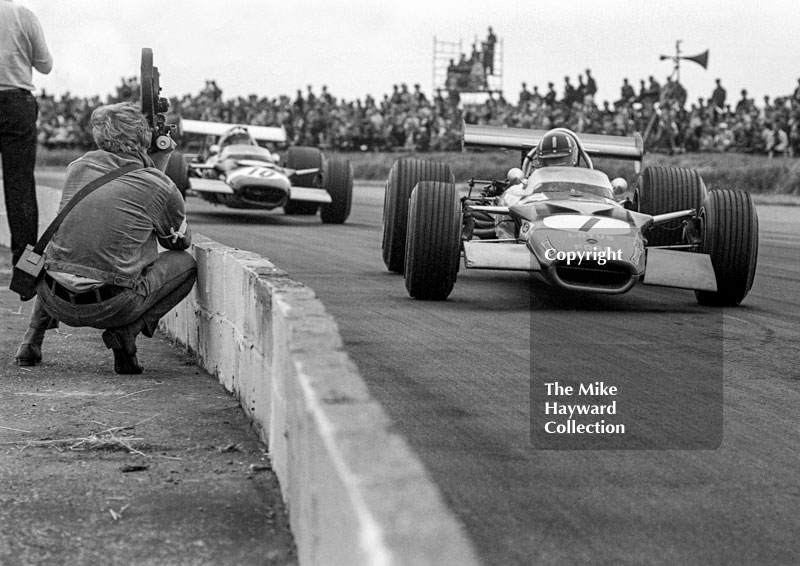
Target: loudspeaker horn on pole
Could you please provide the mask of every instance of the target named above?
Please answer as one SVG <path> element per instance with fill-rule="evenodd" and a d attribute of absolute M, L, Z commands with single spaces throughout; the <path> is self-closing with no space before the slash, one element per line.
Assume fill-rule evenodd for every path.
<path fill-rule="evenodd" d="M 709 50 L 707 50 L 702 53 L 698 54 L 694 56 L 684 57 L 680 57 L 683 59 L 689 60 L 694 62 L 700 65 L 705 69 L 707 69 L 708 60 L 709 54 Z"/>

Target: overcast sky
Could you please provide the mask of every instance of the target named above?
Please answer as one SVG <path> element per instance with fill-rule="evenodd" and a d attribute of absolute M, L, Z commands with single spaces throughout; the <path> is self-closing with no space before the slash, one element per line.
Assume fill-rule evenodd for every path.
<path fill-rule="evenodd" d="M 708 70 L 686 60 L 681 66 L 681 79 L 692 101 L 710 95 L 719 76 L 733 104 L 744 87 L 761 103 L 763 95 L 790 95 L 800 76 L 800 2 L 787 0 L 673 0 L 493 0 L 226 0 L 222 3 L 203 0 L 15 0 L 35 11 L 41 22 L 56 63 L 50 76 L 34 75 L 35 85 L 55 94 L 106 95 L 114 91 L 122 76 L 138 76 L 141 47 L 152 47 L 165 95 L 197 94 L 212 77 L 223 90 L 223 97 L 253 94 L 264 96 L 292 95 L 310 83 L 318 93 L 324 83 L 335 96 L 351 100 L 369 94 L 380 97 L 396 83 L 421 84 L 424 92 L 432 92 L 434 38 L 461 43 L 467 52 L 475 40 L 483 40 L 490 24 L 502 42 L 503 87 L 508 100 L 516 101 L 522 80 L 543 90 L 551 80 L 561 94 L 565 74 L 576 84 L 576 76 L 590 67 L 599 85 L 599 99 L 616 100 L 624 76 L 635 84 L 652 74 L 661 82 L 672 72 L 672 62 L 659 60 L 659 54 L 673 55 L 677 39 L 685 56 L 710 50 Z"/>

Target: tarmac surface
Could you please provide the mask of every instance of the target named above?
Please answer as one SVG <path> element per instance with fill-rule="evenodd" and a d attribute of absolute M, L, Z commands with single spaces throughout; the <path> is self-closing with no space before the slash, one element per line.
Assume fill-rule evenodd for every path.
<path fill-rule="evenodd" d="M 227 246 L 253 250 L 290 273 L 293 279 L 311 287 L 337 322 L 348 353 L 356 363 L 370 391 L 422 462 L 486 565 L 765 565 L 799 565 L 800 552 L 800 428 L 797 423 L 800 383 L 795 345 L 800 343 L 800 208 L 758 205 L 761 247 L 755 285 L 741 307 L 721 310 L 698 305 L 691 291 L 642 286 L 623 296 L 569 296 L 547 288 L 523 274 L 461 269 L 452 297 L 440 303 L 409 298 L 401 277 L 385 271 L 380 254 L 383 194 L 379 184 L 355 183 L 352 214 L 345 225 L 323 225 L 317 217 L 225 209 L 190 196 L 186 205 L 193 230 Z M 551 377 L 588 381 L 598 379 L 658 404 L 651 410 L 672 406 L 659 422 L 684 426 L 687 407 L 697 407 L 699 384 L 721 382 L 723 402 L 708 403 L 710 441 L 719 439 L 719 410 L 723 417 L 722 445 L 715 450 L 540 450 L 531 443 L 531 380 Z M 627 424 L 635 424 L 633 405 L 620 398 L 619 409 Z M 685 438 L 686 428 L 677 428 L 664 439 Z"/>
<path fill-rule="evenodd" d="M 23 302 L 7 288 L 11 277 L 10 250 L 0 246 L 0 517 L 0 566 L 57 565 L 130 565 L 145 566 L 297 564 L 296 553 L 277 479 L 271 469 L 267 453 L 235 399 L 214 378 L 196 367 L 194 360 L 161 336 L 139 339 L 139 361 L 146 367 L 142 375 L 124 376 L 113 373 L 113 358 L 102 342 L 99 329 L 63 327 L 46 334 L 41 365 L 34 367 L 15 366 L 14 357 L 34 302 Z"/>

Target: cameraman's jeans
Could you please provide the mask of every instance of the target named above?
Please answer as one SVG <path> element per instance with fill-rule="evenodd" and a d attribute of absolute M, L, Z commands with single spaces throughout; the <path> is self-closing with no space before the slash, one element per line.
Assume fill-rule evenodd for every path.
<path fill-rule="evenodd" d="M 34 96 L 29 92 L 22 89 L 0 90 L 0 153 L 2 159 L 3 186 L 8 222 L 11 236 L 12 264 L 16 263 L 27 244 L 35 245 L 38 234 L 38 210 L 34 174 L 37 144 L 37 133 L 36 124 L 38 113 L 38 105 Z"/>
<path fill-rule="evenodd" d="M 105 301 L 93 304 L 74 304 L 55 295 L 44 280 L 37 287 L 38 294 L 46 311 L 54 318 L 68 326 L 79 327 L 86 326 L 101 329 L 121 328 L 141 321 L 142 325 L 141 332 L 151 338 L 161 318 L 187 296 L 195 283 L 197 273 L 195 260 L 188 252 L 171 250 L 161 253 L 156 261 L 147 268 L 140 277 L 135 288 L 123 292 Z"/>

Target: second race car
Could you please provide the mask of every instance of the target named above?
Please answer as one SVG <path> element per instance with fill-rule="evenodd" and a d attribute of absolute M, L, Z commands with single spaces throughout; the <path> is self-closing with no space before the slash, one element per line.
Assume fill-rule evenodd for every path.
<path fill-rule="evenodd" d="M 206 201 L 234 208 L 242 208 L 271 210 L 282 207 L 286 214 L 313 215 L 319 210 L 323 223 L 345 223 L 350 213 L 352 200 L 353 172 L 348 160 L 335 156 L 325 156 L 319 149 L 311 147 L 289 147 L 283 160 L 275 153 L 259 145 L 258 141 L 278 143 L 286 143 L 286 134 L 283 128 L 239 125 L 193 120 L 181 120 L 181 133 L 191 133 L 218 137 L 217 141 L 208 147 L 196 158 L 186 165 L 181 154 L 173 155 L 166 172 L 184 194 L 190 189 Z"/>
<path fill-rule="evenodd" d="M 613 179 L 593 167 L 592 156 L 636 160 L 638 172 L 643 154 L 642 138 L 578 134 L 563 128 L 547 131 L 464 125 L 463 145 L 519 149 L 524 157 L 521 168 L 513 167 L 504 179 L 489 181 L 470 180 L 466 194 L 458 192 L 448 165 L 419 159 L 401 159 L 393 165 L 387 182 L 384 209 L 383 260 L 390 271 L 404 274 L 407 291 L 413 298 L 443 300 L 451 294 L 463 256 L 465 268 L 528 271 L 536 274 L 552 285 L 571 291 L 618 294 L 627 292 L 639 283 L 694 290 L 700 304 L 724 306 L 739 305 L 751 288 L 756 268 L 758 244 L 758 218 L 749 193 L 724 189 L 709 191 L 695 170 L 671 167 L 647 167 L 640 175 L 632 200 L 618 198 L 628 188 L 625 179 Z"/>

